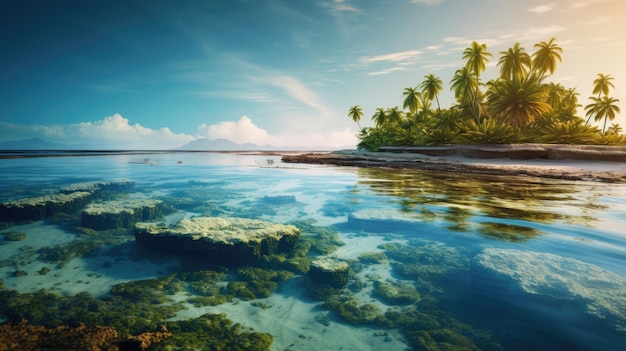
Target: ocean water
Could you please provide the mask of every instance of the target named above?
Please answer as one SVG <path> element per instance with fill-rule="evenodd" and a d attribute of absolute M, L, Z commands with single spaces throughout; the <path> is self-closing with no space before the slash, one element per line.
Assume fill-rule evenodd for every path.
<path fill-rule="evenodd" d="M 626 184 L 616 184 L 399 170 L 369 169 L 282 163 L 277 155 L 218 153 L 157 153 L 144 155 L 131 153 L 112 155 L 0 159 L 0 203 L 55 193 L 70 184 L 96 181 L 131 180 L 135 184 L 132 190 L 93 201 L 145 199 L 163 200 L 167 213 L 156 221 L 172 224 L 183 218 L 206 216 L 250 218 L 298 226 L 310 246 L 306 259 L 328 257 L 347 262 L 351 267 L 348 285 L 343 289 L 327 290 L 311 282 L 306 272 L 295 269 L 281 278 L 250 278 L 243 273 L 249 267 L 217 265 L 168 253 L 137 250 L 131 228 L 100 231 L 83 229 L 79 213 L 55 215 L 42 220 L 0 223 L 0 320 L 18 322 L 21 318 L 50 326 L 93 321 L 136 333 L 163 325 L 178 332 L 175 322 L 192 321 L 208 314 L 223 314 L 234 325 L 243 327 L 234 332 L 271 334 L 270 350 L 531 350 L 619 350 L 626 344 Z M 261 273 L 290 271 L 279 259 L 251 265 Z M 215 281 L 189 278 L 197 272 L 217 273 Z M 265 282 L 264 291 L 253 290 L 253 279 Z M 243 281 L 250 291 L 239 292 L 232 283 Z M 123 305 L 127 313 L 109 316 Z M 136 281 L 140 291 L 126 291 Z"/>

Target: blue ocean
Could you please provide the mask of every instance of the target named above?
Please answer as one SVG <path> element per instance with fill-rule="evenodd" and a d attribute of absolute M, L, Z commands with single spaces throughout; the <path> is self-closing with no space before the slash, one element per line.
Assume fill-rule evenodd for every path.
<path fill-rule="evenodd" d="M 168 225 L 199 217 L 243 218 L 296 226 L 300 231 L 296 252 L 272 255 L 246 265 L 223 264 L 197 254 L 193 257 L 171 251 L 138 249 L 134 234 L 134 223 L 112 224 L 102 228 L 86 227 L 80 211 L 50 213 L 39 219 L 5 219 L 0 222 L 0 322 L 16 323 L 22 320 L 49 327 L 80 324 L 114 326 L 120 335 L 135 335 L 165 326 L 174 336 L 150 346 L 149 350 L 209 349 L 224 350 L 621 350 L 626 344 L 626 184 L 390 169 L 340 167 L 283 163 L 279 154 L 198 152 L 117 153 L 0 158 L 0 204 L 59 193 L 60 189 L 95 182 L 124 182 L 133 186 L 93 198 L 92 202 L 159 200 L 164 209 L 152 222 Z M 322 286 L 311 281 L 308 273 L 310 262 L 324 257 L 349 264 L 348 283 L 341 287 Z"/>

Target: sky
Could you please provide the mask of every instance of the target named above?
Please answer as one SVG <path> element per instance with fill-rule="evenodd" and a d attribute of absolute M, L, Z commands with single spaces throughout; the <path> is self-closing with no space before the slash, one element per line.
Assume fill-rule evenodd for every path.
<path fill-rule="evenodd" d="M 609 94 L 619 100 L 623 112 L 614 121 L 626 128 L 626 3 L 622 0 L 262 0 L 194 0 L 178 1 L 156 0 L 30 1 L 4 0 L 0 17 L 0 142 L 36 138 L 52 142 L 118 149 L 134 148 L 151 149 L 176 148 L 198 138 L 225 138 L 240 143 L 252 142 L 260 145 L 345 147 L 357 145 L 358 126 L 347 115 L 350 105 L 361 105 L 364 115 L 360 126 L 372 126 L 371 117 L 377 107 L 402 106 L 404 88 L 418 86 L 429 73 L 440 77 L 445 85 L 439 99 L 443 108 L 454 103 L 449 84 L 455 71 L 464 65 L 461 53 L 474 41 L 486 44 L 493 57 L 482 77 L 483 81 L 497 77 L 499 53 L 519 42 L 530 55 L 534 52 L 534 44 L 554 38 L 564 53 L 554 75 L 547 79 L 578 91 L 580 104 L 588 105 L 597 73 L 611 74 L 615 88 Z"/>

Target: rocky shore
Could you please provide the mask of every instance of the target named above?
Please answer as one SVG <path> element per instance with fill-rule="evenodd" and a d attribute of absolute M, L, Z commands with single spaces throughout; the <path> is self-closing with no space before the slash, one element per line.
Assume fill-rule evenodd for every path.
<path fill-rule="evenodd" d="M 520 176 L 528 176 L 559 179 L 609 182 L 626 182 L 626 147 L 591 145 L 556 145 L 534 144 L 515 144 L 513 145 L 465 145 L 422 147 L 384 147 L 378 152 L 371 152 L 356 150 L 344 150 L 327 153 L 308 153 L 282 156 L 282 161 L 286 163 L 301 163 L 361 167 L 371 167 L 426 170 L 431 171 Z"/>

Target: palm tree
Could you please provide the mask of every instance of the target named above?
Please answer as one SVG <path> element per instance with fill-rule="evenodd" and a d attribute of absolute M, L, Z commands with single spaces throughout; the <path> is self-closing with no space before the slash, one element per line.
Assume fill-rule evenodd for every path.
<path fill-rule="evenodd" d="M 612 134 L 618 135 L 622 133 L 623 130 L 621 126 L 617 123 L 614 123 L 608 128 L 607 133 Z"/>
<path fill-rule="evenodd" d="M 486 68 L 486 64 L 488 61 L 488 57 L 493 57 L 493 55 L 487 51 L 487 44 L 479 44 L 475 41 L 473 41 L 470 47 L 466 49 L 463 53 L 463 59 L 467 60 L 466 66 L 470 71 L 471 73 L 475 74 L 477 79 L 480 75 Z"/>
<path fill-rule="evenodd" d="M 600 98 L 592 97 L 590 98 L 594 103 L 585 106 L 586 114 L 590 118 L 593 114 L 594 118 L 594 121 L 598 121 L 604 118 L 604 125 L 602 130 L 603 134 L 605 132 L 607 119 L 611 121 L 615 119 L 617 113 L 620 113 L 620 108 L 616 105 L 620 100 L 605 95 Z"/>
<path fill-rule="evenodd" d="M 562 51 L 561 47 L 554 43 L 556 39 L 552 37 L 549 42 L 541 42 L 533 46 L 538 49 L 532 56 L 532 67 L 535 72 L 540 75 L 540 79 L 542 80 L 546 73 L 553 74 L 556 68 L 557 60 L 560 62 L 562 61 L 561 55 Z"/>
<path fill-rule="evenodd" d="M 374 116 L 373 114 L 372 119 L 375 123 L 375 127 L 379 127 L 383 125 L 387 122 L 387 118 L 386 113 L 384 109 L 379 107 L 375 111 Z"/>
<path fill-rule="evenodd" d="M 610 74 L 604 75 L 606 74 L 598 73 L 596 78 L 593 83 L 594 87 L 592 93 L 597 95 L 597 99 L 601 99 L 601 95 L 608 96 L 609 90 L 611 88 L 616 89 L 612 82 L 613 78 Z M 588 124 L 592 116 L 591 114 L 587 113 L 588 117 L 589 116 L 585 124 Z M 596 121 L 599 119 L 593 119 Z"/>
<path fill-rule="evenodd" d="M 400 123 L 403 119 L 403 115 L 402 111 L 399 110 L 397 106 L 396 107 L 390 108 L 385 111 L 386 118 L 386 122 L 393 125 L 396 124 Z"/>
<path fill-rule="evenodd" d="M 430 75 L 425 76 L 425 81 L 422 82 L 419 87 L 422 89 L 422 93 L 431 101 L 435 99 L 437 103 L 439 114 L 441 114 L 440 103 L 439 105 L 438 95 L 443 88 L 443 83 L 441 79 L 437 77 L 433 74 L 428 74 Z"/>
<path fill-rule="evenodd" d="M 498 62 L 497 66 L 500 66 L 500 73 L 502 78 L 508 79 L 514 81 L 520 81 L 525 78 L 530 70 L 532 61 L 530 56 L 525 51 L 523 47 L 521 47 L 518 41 L 514 46 L 514 47 L 499 53 L 502 55 Z"/>
<path fill-rule="evenodd" d="M 604 75 L 606 74 L 599 73 L 593 83 L 594 84 L 594 88 L 592 92 L 593 94 L 597 94 L 599 99 L 601 94 L 607 96 L 609 92 L 609 88 L 616 89 L 612 82 L 613 78 L 610 74 Z"/>
<path fill-rule="evenodd" d="M 470 71 L 468 72 L 474 76 L 475 84 L 471 93 L 471 100 L 472 112 L 477 123 L 480 123 L 480 109 L 478 105 L 479 104 L 478 100 L 481 94 L 479 90 L 480 82 L 480 74 L 486 69 L 486 65 L 488 61 L 488 57 L 494 57 L 491 53 L 487 51 L 487 44 L 479 44 L 475 41 L 473 41 L 470 47 L 463 52 L 463 59 L 467 60 L 465 67 Z M 464 72 L 460 72 L 461 74 L 465 74 Z"/>
<path fill-rule="evenodd" d="M 359 129 L 362 129 L 359 122 L 363 115 L 362 109 L 359 105 L 355 105 L 351 107 L 350 108 L 348 114 L 349 117 L 355 122 L 356 122 L 359 127 Z"/>
<path fill-rule="evenodd" d="M 405 98 L 403 104 L 403 108 L 408 108 L 411 114 L 415 114 L 420 107 L 421 93 L 417 89 L 417 87 L 413 88 L 409 87 L 404 89 L 403 95 Z"/>
<path fill-rule="evenodd" d="M 515 80 L 500 79 L 491 83 L 491 89 L 488 103 L 494 116 L 499 119 L 506 122 L 514 127 L 522 127 L 530 123 L 537 117 L 551 110 L 551 106 L 546 101 L 548 92 L 546 86 L 541 84 L 538 75 L 532 74 L 519 81 Z"/>
<path fill-rule="evenodd" d="M 451 83 L 451 89 L 454 93 L 456 99 L 462 107 L 471 107 L 473 116 L 477 123 L 480 123 L 476 103 L 475 95 L 478 88 L 478 82 L 475 74 L 471 73 L 470 69 L 466 66 L 456 71 L 454 76 L 450 83 Z"/>

